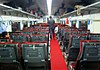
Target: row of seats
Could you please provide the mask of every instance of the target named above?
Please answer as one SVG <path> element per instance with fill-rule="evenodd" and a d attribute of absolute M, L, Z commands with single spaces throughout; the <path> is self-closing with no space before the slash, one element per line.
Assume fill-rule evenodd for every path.
<path fill-rule="evenodd" d="M 0 70 L 23 70 L 21 69 L 26 70 L 30 70 L 32 66 L 34 70 L 37 70 L 37 69 L 34 68 L 39 67 L 41 68 L 39 69 L 38 70 L 46 70 L 47 61 L 46 63 L 47 55 L 47 50 L 46 52 L 47 44 L 48 43 L 40 43 L 28 42 L 20 44 L 18 43 L 16 43 L 12 42 L 14 43 L 10 42 L 3 42 L 5 43 L 0 43 Z"/>
<path fill-rule="evenodd" d="M 59 38 L 60 36 L 62 43 L 63 41 L 63 46 L 67 48 L 64 50 L 67 54 L 67 63 L 69 70 L 100 70 L 99 65 L 100 67 L 99 63 L 100 65 L 99 61 L 100 57 L 99 54 L 96 52 L 99 52 L 99 50 L 95 50 L 95 49 L 99 49 L 100 44 L 99 46 L 100 40 L 99 42 L 100 38 L 100 34 L 94 34 L 89 32 L 91 31 L 87 30 L 84 30 L 76 28 L 64 26 L 65 27 L 59 27 L 60 30 L 59 31 L 60 35 L 59 33 Z M 62 33 L 60 32 L 62 29 L 63 31 Z M 88 57 L 89 55 L 90 53 L 90 57 Z M 94 55 L 97 54 L 98 54 L 98 55 Z"/>
<path fill-rule="evenodd" d="M 20 32 L 19 33 L 15 33 L 11 34 L 11 39 L 12 37 L 13 42 L 5 42 L 0 44 L 0 62 L 0 66 L 1 64 L 0 70 L 7 70 L 5 69 L 12 70 L 10 69 L 17 70 L 46 70 L 47 68 L 47 63 L 46 59 L 48 59 L 47 47 L 48 35 L 43 32 L 48 32 L 48 30 L 42 31 L 43 30 L 36 30 L 35 27 L 40 27 L 40 25 L 35 25 L 34 27 L 30 28 L 26 28 Z M 65 51 L 67 54 L 67 59 L 66 59 L 68 64 L 69 70 L 100 70 L 99 65 L 99 59 L 100 59 L 99 55 L 99 51 L 100 41 L 98 41 L 100 38 L 100 34 L 93 34 L 88 30 L 83 30 L 76 28 L 70 27 L 66 25 L 58 25 L 59 29 L 58 31 L 59 39 L 63 42 L 64 48 L 66 47 Z M 48 25 L 44 25 L 40 28 L 43 29 L 47 28 L 48 29 Z M 32 32 L 41 32 L 41 34 L 29 34 Z M 31 32 L 28 34 L 23 34 L 24 31 L 29 32 Z M 15 42 L 21 42 L 19 43 L 13 43 Z M 32 30 L 34 31 L 31 31 Z M 92 68 L 93 67 L 95 68 Z"/>
<path fill-rule="evenodd" d="M 70 35 L 75 35 L 73 34 L 77 35 L 81 34 L 81 35 L 85 34 L 89 34 L 91 32 L 88 30 L 84 30 L 80 29 L 67 26 L 60 26 L 59 29 L 59 34 L 58 32 L 59 36 L 59 37 L 62 42 L 64 46 L 64 51 L 68 49 L 68 45 L 70 40 Z"/>
<path fill-rule="evenodd" d="M 43 34 L 45 35 L 41 34 L 37 34 L 31 35 L 26 34 L 28 35 L 24 34 L 19 34 L 17 35 L 12 35 L 12 40 L 15 42 L 47 42 L 48 38 L 48 34 Z"/>
<path fill-rule="evenodd" d="M 10 38 L 0 38 L 0 42 L 11 42 L 9 41 L 13 40 L 13 42 L 21 42 L 19 43 L 24 42 L 47 42 L 48 38 L 48 34 L 36 34 L 32 35 L 26 34 L 12 34 L 11 33 Z"/>
<path fill-rule="evenodd" d="M 22 34 L 30 34 L 28 35 L 37 34 L 48 34 L 49 32 L 49 30 L 43 30 L 39 31 L 35 31 L 29 32 L 31 31 L 27 32 L 29 31 L 23 31 Z"/>
<path fill-rule="evenodd" d="M 87 35 L 82 35 L 78 34 L 80 35 L 72 35 L 71 34 L 69 43 L 68 48 L 68 53 L 67 51 L 68 54 L 67 61 L 75 61 L 77 58 L 79 52 L 80 44 L 80 40 L 87 40 Z"/>
<path fill-rule="evenodd" d="M 80 50 L 78 56 L 78 58 L 73 62 L 69 65 L 69 70 L 100 70 L 100 61 L 99 63 L 100 59 L 100 40 L 82 40 L 80 43 Z"/>
<path fill-rule="evenodd" d="M 24 30 L 19 31 L 21 32 L 10 33 L 10 39 L 6 39 L 8 38 L 4 39 L 4 38 L 0 39 L 1 43 L 0 41 L 0 70 L 47 70 L 47 62 L 48 56 L 47 51 L 48 35 L 48 30 L 49 32 L 48 26 L 45 26 L 44 24 L 44 26 L 40 28 L 40 25 L 35 25 L 39 28 L 41 29 L 36 29 L 34 25 L 34 27 L 24 28 Z M 12 42 L 10 41 L 13 40 Z M 45 29 L 47 30 L 44 30 Z"/>

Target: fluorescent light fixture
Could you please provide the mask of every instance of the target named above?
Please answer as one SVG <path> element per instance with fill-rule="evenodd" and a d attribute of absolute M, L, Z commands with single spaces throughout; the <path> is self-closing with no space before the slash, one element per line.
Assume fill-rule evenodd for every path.
<path fill-rule="evenodd" d="M 52 0 L 47 0 L 47 4 L 48 10 L 48 15 L 51 15 L 51 10 L 52 4 Z"/>

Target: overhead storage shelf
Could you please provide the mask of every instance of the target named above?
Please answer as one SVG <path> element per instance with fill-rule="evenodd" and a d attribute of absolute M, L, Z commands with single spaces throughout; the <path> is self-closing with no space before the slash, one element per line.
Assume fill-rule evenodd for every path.
<path fill-rule="evenodd" d="M 95 3 L 94 3 L 90 5 L 80 8 L 81 14 L 82 15 L 86 15 L 91 14 L 100 13 L 100 1 Z M 65 12 L 65 14 L 61 16 L 60 17 L 60 18 L 64 18 L 72 16 L 73 17 L 74 16 L 78 16 L 77 13 L 78 10 L 73 11 L 68 13 Z"/>
<path fill-rule="evenodd" d="M 19 9 L 12 8 L 12 7 L 1 4 L 0 5 L 0 15 L 6 15 L 10 16 L 8 15 L 12 16 L 25 17 L 36 18 L 40 18 L 36 16 L 27 12 L 23 11 Z"/>

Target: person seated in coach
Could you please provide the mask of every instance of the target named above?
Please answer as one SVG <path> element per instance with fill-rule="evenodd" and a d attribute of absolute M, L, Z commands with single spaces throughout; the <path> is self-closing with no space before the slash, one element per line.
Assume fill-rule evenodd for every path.
<path fill-rule="evenodd" d="M 54 19 L 50 16 L 50 19 L 48 20 L 49 28 L 50 36 L 51 40 L 53 36 L 54 38 L 54 34 L 55 26 L 54 27 L 55 22 Z"/>
<path fill-rule="evenodd" d="M 11 37 L 13 37 L 9 35 L 9 32 L 4 31 L 4 33 L 3 31 L 1 35 L 2 37 L 0 38 L 9 39 L 10 39 L 10 42 L 14 42 L 13 41 Z"/>
<path fill-rule="evenodd" d="M 10 38 L 9 33 L 5 31 L 6 32 L 2 32 L 2 38 Z"/>

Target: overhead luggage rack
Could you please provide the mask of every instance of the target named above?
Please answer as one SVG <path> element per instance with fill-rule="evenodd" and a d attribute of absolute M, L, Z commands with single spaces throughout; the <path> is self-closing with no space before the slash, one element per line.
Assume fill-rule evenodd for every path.
<path fill-rule="evenodd" d="M 27 12 L 17 9 L 14 8 L 3 4 L 0 4 L 0 8 L 2 15 L 17 16 L 20 17 L 27 17 L 36 18 L 40 18 L 36 16 Z"/>
<path fill-rule="evenodd" d="M 97 2 L 92 4 L 84 7 L 80 8 L 81 12 L 81 15 L 86 15 L 90 14 L 99 13 L 100 11 L 99 12 L 100 6 L 100 1 Z M 68 13 L 65 12 L 65 14 L 59 17 L 61 18 L 65 18 L 70 16 L 74 16 L 72 17 L 77 16 L 78 16 L 77 13 L 78 10 L 73 11 Z M 87 12 L 89 13 L 86 13 Z"/>

